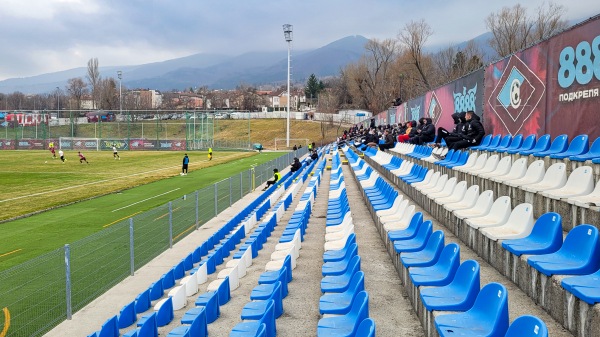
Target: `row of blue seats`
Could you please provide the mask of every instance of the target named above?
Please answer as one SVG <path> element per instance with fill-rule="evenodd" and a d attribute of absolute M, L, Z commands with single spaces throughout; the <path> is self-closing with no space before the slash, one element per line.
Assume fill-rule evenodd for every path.
<path fill-rule="evenodd" d="M 600 303 L 600 285 L 596 282 L 600 274 L 600 235 L 597 228 L 588 224 L 582 224 L 570 230 L 563 242 L 561 216 L 554 212 L 548 212 L 539 217 L 531 229 L 530 234 L 523 238 L 512 240 L 506 240 L 502 241 L 502 247 L 517 256 L 526 255 L 531 255 L 527 260 L 530 265 L 545 275 L 579 275 L 575 277 L 564 278 L 561 282 L 564 289 L 589 304 Z M 423 181 L 428 169 L 414 165 L 414 169 L 408 174 L 400 176 L 400 180 L 407 184 L 414 184 Z M 481 207 L 475 202 L 474 207 Z M 460 192 L 452 191 L 453 195 Z"/>
<path fill-rule="evenodd" d="M 259 276 L 258 285 L 252 291 L 250 295 L 251 302 L 247 303 L 242 310 L 241 315 L 242 322 L 238 324 L 232 329 L 230 336 L 259 336 L 272 337 L 277 335 L 276 320 L 284 313 L 283 300 L 288 294 L 288 284 L 293 278 L 292 271 L 296 265 L 295 261 L 298 257 L 301 246 L 311 213 L 313 204 L 326 162 L 320 159 L 311 179 L 279 240 L 279 242 L 271 256 L 271 260 L 265 267 L 265 272 Z"/>
<path fill-rule="evenodd" d="M 114 316 L 105 322 L 100 330 L 88 336 L 119 336 L 119 329 L 124 329 L 137 322 L 138 328 L 130 331 L 125 335 L 138 336 L 145 336 L 149 333 L 154 334 L 158 327 L 166 325 L 173 319 L 173 300 L 170 296 L 156 305 L 153 313 L 143 316 L 138 321 L 137 314 L 141 314 L 151 308 L 152 302 L 161 298 L 166 290 L 174 287 L 177 280 L 184 279 L 186 271 L 199 278 L 203 277 L 197 271 L 203 266 L 204 274 L 211 274 L 215 272 L 216 268 L 245 235 L 245 227 L 243 223 L 251 218 L 256 219 L 262 217 L 269 208 L 271 195 L 275 188 L 262 193 L 231 219 L 216 232 L 179 263 L 161 277 L 159 281 L 155 282 L 146 290 L 138 295 L 135 300 L 122 308 L 118 316 Z M 287 174 L 280 181 L 277 185 L 289 183 L 294 179 L 292 174 Z M 229 284 L 226 282 L 223 287 Z M 194 267 L 194 263 L 199 265 Z"/>
<path fill-rule="evenodd" d="M 319 311 L 321 315 L 326 315 L 318 321 L 317 336 L 375 336 L 375 323 L 369 316 L 369 297 L 364 286 L 364 274 L 360 269 L 360 258 L 354 232 L 354 226 L 352 222 L 350 210 L 339 153 L 335 152 L 332 156 L 332 164 L 326 221 L 325 250 L 323 257 L 321 288 L 322 294 L 319 303 Z"/>
<path fill-rule="evenodd" d="M 460 247 L 455 243 L 444 245 L 444 232 L 440 230 L 432 232 L 433 226 L 431 220 L 423 221 L 423 215 L 419 212 L 414 215 L 406 229 L 387 232 L 387 238 L 409 276 L 410 282 L 419 292 L 420 299 L 428 311 L 463 311 L 456 314 L 440 315 L 435 318 L 435 324 L 439 334 L 445 336 L 485 334 L 491 336 L 543 336 L 548 334 L 544 323 L 536 317 L 528 316 L 519 318 L 509 326 L 507 289 L 500 283 L 490 283 L 480 289 L 479 263 L 471 259 L 460 264 Z M 385 198 L 392 193 L 383 192 L 381 187 L 362 186 L 367 200 L 372 206 L 373 210 L 386 210 L 377 205 L 394 203 Z M 361 160 L 352 150 L 344 148 L 349 161 L 357 162 Z M 538 326 L 534 335 L 534 329 L 522 330 L 524 326 Z"/>

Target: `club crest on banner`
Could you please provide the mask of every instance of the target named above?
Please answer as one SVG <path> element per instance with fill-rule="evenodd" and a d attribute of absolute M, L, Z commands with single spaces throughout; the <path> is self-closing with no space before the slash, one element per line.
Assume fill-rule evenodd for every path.
<path fill-rule="evenodd" d="M 510 134 L 517 134 L 542 100 L 546 89 L 543 81 L 520 59 L 514 55 L 509 59 L 494 88 L 487 102 L 489 106 L 503 124 Z M 494 68 L 494 77 L 498 76 L 499 71 Z"/>
<path fill-rule="evenodd" d="M 442 108 L 440 100 L 437 97 L 435 91 L 432 91 L 431 98 L 429 103 L 429 107 L 428 112 L 429 116 L 432 120 L 432 121 L 435 126 L 438 122 L 442 114 Z"/>
<path fill-rule="evenodd" d="M 421 105 L 417 105 L 414 107 L 410 107 L 411 113 L 411 119 L 417 121 L 420 117 L 420 115 Z"/>

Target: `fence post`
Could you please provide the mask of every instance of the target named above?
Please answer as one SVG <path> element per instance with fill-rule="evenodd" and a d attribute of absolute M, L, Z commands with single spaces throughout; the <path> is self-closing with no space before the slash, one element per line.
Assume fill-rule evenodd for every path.
<path fill-rule="evenodd" d="M 196 231 L 199 227 L 199 192 L 200 191 L 196 190 L 195 197 L 196 197 L 195 204 L 195 212 L 196 222 L 195 220 L 196 226 Z"/>
<path fill-rule="evenodd" d="M 240 199 L 242 199 L 244 195 L 243 180 L 243 174 L 244 173 L 240 172 Z"/>
<path fill-rule="evenodd" d="M 172 202 L 169 202 L 168 207 L 169 205 L 169 247 L 172 248 L 173 246 L 173 234 L 172 215 Z"/>
<path fill-rule="evenodd" d="M 214 186 L 214 196 L 215 216 L 219 215 L 218 214 L 218 188 L 217 184 L 219 183 L 215 183 Z"/>
<path fill-rule="evenodd" d="M 130 276 L 134 276 L 135 267 L 134 256 L 134 225 L 133 218 L 130 218 L 129 221 L 130 242 Z"/>
<path fill-rule="evenodd" d="M 229 194 L 230 208 L 232 204 L 232 177 L 229 177 Z"/>
<path fill-rule="evenodd" d="M 72 319 L 72 315 L 71 294 L 71 281 L 70 258 L 70 248 L 69 244 L 65 244 L 64 248 L 65 260 L 66 283 L 66 311 L 67 319 L 70 320 Z"/>
<path fill-rule="evenodd" d="M 255 170 L 253 166 L 249 172 L 251 183 L 251 190 L 252 192 L 255 188 Z"/>

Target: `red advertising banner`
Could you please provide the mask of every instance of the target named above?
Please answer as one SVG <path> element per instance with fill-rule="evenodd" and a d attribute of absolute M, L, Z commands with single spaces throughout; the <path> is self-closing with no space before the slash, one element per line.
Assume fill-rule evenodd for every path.
<path fill-rule="evenodd" d="M 485 71 L 484 122 L 486 133 L 501 134 L 541 134 L 545 132 L 547 47 L 549 43 L 546 41 L 487 66 Z"/>
<path fill-rule="evenodd" d="M 585 22 L 549 40 L 548 49 L 548 74 L 546 102 L 546 131 L 552 135 L 567 134 L 570 139 L 580 134 L 588 134 L 590 141 L 600 136 L 600 123 L 598 123 L 598 116 L 600 109 L 600 18 Z"/>
<path fill-rule="evenodd" d="M 159 141 L 155 140 L 133 139 L 129 143 L 129 150 L 161 150 L 166 151 L 170 150 L 177 151 L 186 150 L 186 140 L 161 140 Z"/>
<path fill-rule="evenodd" d="M 16 146 L 16 141 L 14 140 L 0 140 L 0 150 L 14 150 Z"/>
<path fill-rule="evenodd" d="M 45 140 L 41 139 L 21 139 L 17 141 L 16 142 L 16 148 L 14 149 L 21 150 L 42 150 L 47 148 Z"/>

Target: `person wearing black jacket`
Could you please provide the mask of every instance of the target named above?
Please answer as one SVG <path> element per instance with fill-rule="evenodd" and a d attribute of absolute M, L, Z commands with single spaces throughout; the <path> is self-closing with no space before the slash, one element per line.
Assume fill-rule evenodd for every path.
<path fill-rule="evenodd" d="M 419 121 L 421 125 L 419 127 L 417 131 L 417 135 L 409 140 L 410 143 L 420 145 L 429 142 L 433 141 L 435 137 L 435 127 L 432 123 L 431 118 L 427 118 L 423 117 Z"/>
<path fill-rule="evenodd" d="M 444 140 L 448 137 L 460 137 L 460 134 L 466 134 L 466 126 L 465 113 L 455 113 L 451 115 L 454 122 L 454 127 L 452 131 L 449 131 L 442 127 L 438 128 L 434 146 L 440 148 L 442 140 Z"/>
<path fill-rule="evenodd" d="M 480 118 L 472 111 L 468 111 L 465 116 L 466 121 L 468 122 L 466 134 L 459 135 L 459 137 L 447 137 L 446 140 L 449 149 L 456 150 L 479 145 L 482 139 L 485 135 L 485 131 L 483 126 L 480 121 Z"/>
<path fill-rule="evenodd" d="M 391 132 L 387 129 L 384 132 L 384 142 L 383 144 L 379 144 L 379 149 L 383 151 L 394 147 L 395 145 L 395 139 Z"/>
<path fill-rule="evenodd" d="M 297 157 L 295 157 L 291 166 L 290 170 L 292 173 L 298 171 L 302 166 Z"/>

